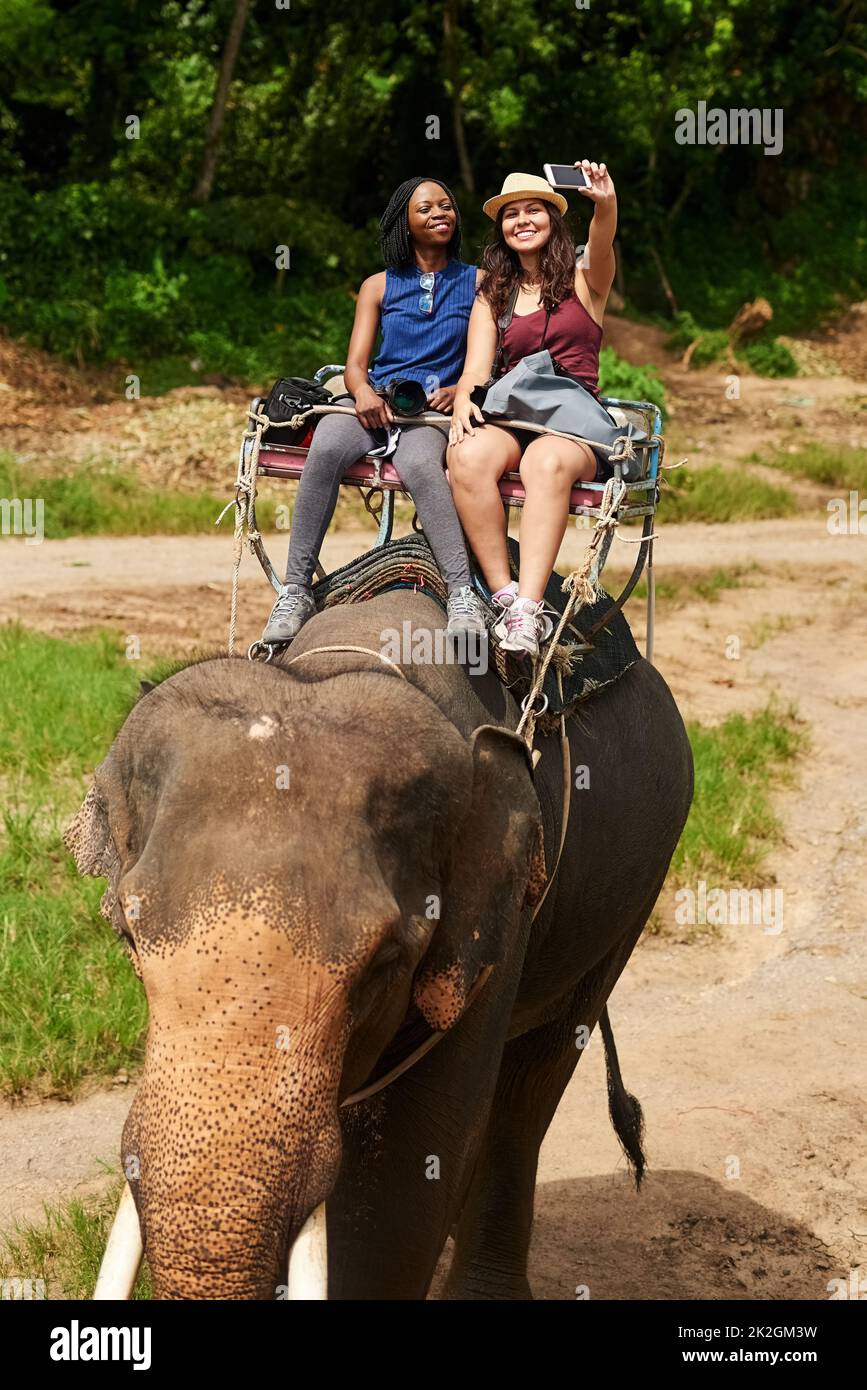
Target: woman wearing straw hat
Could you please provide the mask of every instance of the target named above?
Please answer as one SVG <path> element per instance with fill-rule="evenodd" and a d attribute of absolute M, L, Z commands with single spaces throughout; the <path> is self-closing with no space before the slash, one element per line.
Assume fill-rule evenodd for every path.
<path fill-rule="evenodd" d="M 617 219 L 615 187 L 604 163 L 576 161 L 590 182 L 578 191 L 594 205 L 585 254 L 577 268 L 574 242 L 564 220 L 567 200 L 540 176 L 512 172 L 505 180 L 501 193 L 483 205 L 496 228 L 481 260 L 484 276 L 470 317 L 467 357 L 455 397 L 448 455 L 449 474 L 461 523 L 501 613 L 492 631 L 504 649 L 537 655 L 540 641 L 552 630 L 541 601 L 568 523 L 570 491 L 576 482 L 606 477 L 606 468 L 587 443 L 552 435 L 531 435 L 484 421 L 480 408 L 469 399 L 474 388 L 489 380 L 498 348 L 498 322 L 514 299 L 513 314 L 501 342 L 510 369 L 544 345 L 564 369 L 598 398 L 598 364 L 604 311 L 615 273 L 613 245 Z M 497 484 L 503 472 L 519 470 L 525 491 L 521 533 L 520 575 L 517 584 L 511 582 L 502 503 Z"/>

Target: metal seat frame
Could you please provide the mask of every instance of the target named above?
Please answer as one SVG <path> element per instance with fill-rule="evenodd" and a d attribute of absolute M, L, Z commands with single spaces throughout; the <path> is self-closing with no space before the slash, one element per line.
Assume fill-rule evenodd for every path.
<path fill-rule="evenodd" d="M 641 538 L 636 540 L 637 558 L 627 581 L 604 615 L 583 635 L 589 645 L 594 635 L 620 611 L 634 590 L 647 565 L 647 619 L 645 656 L 652 661 L 655 611 L 655 581 L 653 560 L 654 522 L 659 496 L 659 480 L 664 452 L 661 412 L 654 403 L 602 396 L 604 407 L 622 412 L 625 422 L 632 415 L 646 432 L 647 441 L 633 445 L 640 460 L 640 477 L 634 481 L 624 481 L 619 463 L 614 465 L 614 477 L 622 482 L 625 489 L 618 511 L 618 521 L 642 519 Z M 360 488 L 365 496 L 365 505 L 378 520 L 378 532 L 372 548 L 385 546 L 393 536 L 395 494 L 409 495 L 393 466 L 380 458 L 365 457 L 351 466 L 344 474 L 340 485 Z M 270 442 L 260 444 L 257 475 L 288 480 L 300 480 L 308 447 Z M 572 489 L 569 512 L 589 526 L 600 517 L 605 483 L 584 482 Z M 257 525 L 253 497 L 248 520 L 250 544 L 274 590 L 280 594 L 283 585 L 269 558 Z M 507 517 L 510 508 L 522 508 L 525 494 L 519 474 L 508 472 L 500 480 L 500 491 Z M 614 536 L 614 527 L 606 529 L 590 572 L 594 583 L 600 579 Z M 318 385 L 345 369 L 338 364 L 328 364 L 317 371 L 314 378 Z M 239 470 L 248 462 L 253 440 L 249 431 L 242 440 Z M 492 597 L 477 573 L 474 582 L 486 602 Z M 255 397 L 250 408 L 251 417 L 257 415 L 264 400 Z M 325 578 L 326 570 L 317 562 L 316 577 Z M 370 500 L 378 494 L 381 499 L 375 508 Z"/>

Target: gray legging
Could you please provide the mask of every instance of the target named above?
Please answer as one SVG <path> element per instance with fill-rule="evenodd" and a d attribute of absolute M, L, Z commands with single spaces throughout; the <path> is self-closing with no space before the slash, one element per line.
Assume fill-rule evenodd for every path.
<path fill-rule="evenodd" d="M 319 420 L 303 470 L 295 504 L 286 571 L 286 583 L 309 587 L 319 552 L 335 508 L 342 474 L 354 463 L 382 442 L 353 415 L 327 415 Z M 395 453 L 389 458 L 413 498 L 420 522 L 450 593 L 471 582 L 468 558 L 460 523 L 442 465 L 447 440 L 445 434 L 435 426 L 415 425 L 403 427 Z"/>

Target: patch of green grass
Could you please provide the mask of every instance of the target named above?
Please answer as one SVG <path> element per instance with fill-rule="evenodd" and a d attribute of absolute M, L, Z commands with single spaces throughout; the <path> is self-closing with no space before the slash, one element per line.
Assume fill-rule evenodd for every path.
<path fill-rule="evenodd" d="M 73 1199 L 54 1205 L 46 1205 L 44 1220 L 40 1222 L 18 1222 L 11 1231 L 0 1236 L 0 1278 L 44 1279 L 47 1299 L 91 1300 L 110 1228 L 123 1187 L 119 1179 L 105 1194 L 97 1198 Z M 131 1297 L 136 1300 L 149 1300 L 152 1296 L 150 1276 L 145 1262 Z"/>
<path fill-rule="evenodd" d="M 798 510 L 797 499 L 788 489 L 776 486 L 743 470 L 728 470 L 716 464 L 691 471 L 676 471 L 666 477 L 670 486 L 663 489 L 660 504 L 660 519 L 664 522 L 721 522 L 775 518 L 790 515 Z"/>
<path fill-rule="evenodd" d="M 90 771 L 104 754 L 137 693 L 139 673 L 108 635 L 71 643 L 9 626 L 0 629 L 0 767 L 6 806 L 0 838 L 0 1091 L 17 1094 L 34 1085 L 68 1094 L 90 1073 L 109 1074 L 138 1063 L 147 1010 L 144 994 L 116 934 L 98 912 L 104 882 L 80 877 L 61 840 L 62 826 L 84 797 Z"/>
<path fill-rule="evenodd" d="M 691 722 L 688 729 L 695 765 L 695 796 L 687 823 L 673 858 L 668 883 L 681 884 L 705 877 L 717 883 L 758 883 L 762 862 L 771 844 L 780 837 L 781 827 L 770 801 L 770 790 L 791 780 L 792 765 L 807 743 L 793 710 L 782 711 L 773 706 L 750 716 L 735 714 L 714 728 Z"/>
<path fill-rule="evenodd" d="M 657 578 L 655 586 L 656 599 L 671 607 L 680 607 L 687 603 L 697 600 L 717 603 L 721 593 L 729 589 L 741 587 L 743 577 L 747 574 L 758 570 L 758 566 L 754 564 L 747 566 L 736 566 L 729 570 L 718 569 L 708 573 L 669 571 L 666 578 Z M 647 581 L 642 577 L 630 598 L 645 600 L 647 596 Z"/>
<path fill-rule="evenodd" d="M 0 495 L 9 498 L 38 498 L 44 501 L 44 533 L 46 540 L 88 535 L 176 535 L 214 532 L 216 519 L 226 504 L 226 497 L 147 488 L 136 477 L 107 464 L 78 467 L 67 475 L 35 478 L 17 465 L 13 455 L 0 453 Z M 264 497 L 256 508 L 260 528 L 272 529 L 276 522 L 275 503 Z M 231 530 L 234 515 L 230 511 L 223 523 L 223 528 Z"/>
<path fill-rule="evenodd" d="M 766 457 L 754 452 L 748 456 L 746 462 L 764 464 L 797 477 L 805 478 L 822 485 L 862 491 L 867 491 L 867 449 L 841 445 L 836 446 L 815 442 L 790 453 L 780 450 Z"/>
<path fill-rule="evenodd" d="M 126 659 L 122 642 L 106 633 L 84 641 L 68 642 L 27 630 L 16 623 L 0 627 L 0 774 L 21 784 L 26 795 L 57 789 L 58 783 L 70 777 L 81 778 L 97 764 L 136 696 L 140 677 L 147 674 L 139 669 L 140 663 Z"/>
<path fill-rule="evenodd" d="M 764 617 L 754 624 L 748 633 L 747 642 L 748 647 L 755 650 L 761 647 L 769 640 L 781 633 L 789 631 L 796 625 L 797 619 L 793 614 L 783 614 L 772 617 Z"/>
<path fill-rule="evenodd" d="M 58 825 L 40 829 L 33 814 L 4 817 L 5 837 L 0 844 L 0 1028 L 0 1091 L 15 1094 L 36 1086 L 70 1097 L 85 1076 L 97 1073 L 105 1076 L 140 1064 L 147 1009 L 144 992 L 112 927 L 99 914 L 99 902 L 105 887 L 103 880 L 81 879 L 62 843 Z"/>

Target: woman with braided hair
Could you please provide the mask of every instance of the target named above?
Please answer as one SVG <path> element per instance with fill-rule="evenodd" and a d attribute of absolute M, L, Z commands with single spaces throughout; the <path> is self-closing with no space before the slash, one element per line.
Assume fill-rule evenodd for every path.
<path fill-rule="evenodd" d="M 315 611 L 311 583 L 319 551 L 335 508 L 342 476 L 348 467 L 381 444 L 394 417 L 386 400 L 376 390 L 399 378 L 410 378 L 424 387 L 430 409 L 450 413 L 466 350 L 467 330 L 480 272 L 458 259 L 461 241 L 460 213 L 448 188 L 437 180 L 416 176 L 397 187 L 381 220 L 381 251 L 386 270 L 367 278 L 360 288 L 344 377 L 345 385 L 354 400 L 355 415 L 326 415 L 316 427 L 299 486 L 290 541 L 285 583 L 261 638 L 264 644 L 290 642 Z M 421 525 L 448 588 L 448 633 L 453 636 L 485 633 L 484 610 L 472 586 L 466 547 L 443 465 L 447 437 L 437 426 L 415 425 L 403 429 L 391 461 L 414 501 Z M 378 333 L 382 335 L 379 354 L 370 364 Z"/>

